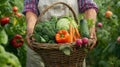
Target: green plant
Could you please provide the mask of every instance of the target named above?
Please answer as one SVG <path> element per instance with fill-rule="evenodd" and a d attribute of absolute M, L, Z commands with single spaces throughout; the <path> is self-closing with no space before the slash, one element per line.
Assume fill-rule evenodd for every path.
<path fill-rule="evenodd" d="M 120 63 L 119 65 L 120 59 L 120 51 L 119 53 L 120 48 L 120 44 L 117 40 L 117 39 L 120 35 L 120 14 L 119 12 L 120 8 L 119 3 L 120 1 L 118 0 L 110 1 L 112 0 L 95 0 L 99 8 L 98 14 L 97 17 L 97 23 L 95 24 L 99 23 L 100 22 L 102 23 L 102 27 L 98 27 L 96 24 L 96 28 L 97 30 L 96 34 L 97 32 L 97 37 L 98 41 L 96 47 L 89 53 L 87 58 L 88 60 L 88 66 L 91 67 L 120 67 Z M 110 18 L 106 18 L 105 16 L 105 12 L 108 10 L 112 11 L 112 16 Z"/>

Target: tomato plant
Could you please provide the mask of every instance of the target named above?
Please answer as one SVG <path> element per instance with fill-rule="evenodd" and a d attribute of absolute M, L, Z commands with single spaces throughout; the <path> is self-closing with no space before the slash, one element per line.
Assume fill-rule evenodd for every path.
<path fill-rule="evenodd" d="M 25 67 L 26 65 L 26 43 L 22 41 L 26 40 L 25 39 L 26 26 L 25 19 L 24 15 L 22 15 L 23 5 L 23 0 L 1 0 L 0 3 L 0 9 L 1 7 L 0 14 L 0 45 L 4 46 L 5 50 L 9 52 L 10 53 L 12 53 L 19 58 L 20 64 L 21 62 L 22 67 Z M 21 44 L 20 42 L 19 47 L 20 48 L 14 48 L 17 47 L 19 46 L 14 44 L 12 45 L 11 46 L 11 42 L 15 36 L 16 35 L 18 34 L 22 36 L 22 39 L 20 39 Z M 15 39 L 13 42 L 15 43 Z"/>

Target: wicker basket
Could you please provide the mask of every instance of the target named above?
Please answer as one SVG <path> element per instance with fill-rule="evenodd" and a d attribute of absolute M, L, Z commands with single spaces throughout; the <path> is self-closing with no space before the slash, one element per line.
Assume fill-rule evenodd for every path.
<path fill-rule="evenodd" d="M 62 51 L 59 50 L 60 45 L 53 44 L 51 45 L 48 43 L 38 43 L 33 40 L 31 40 L 31 45 L 28 46 L 30 47 L 41 56 L 46 66 L 47 67 L 82 67 L 83 61 L 87 54 L 84 49 L 85 48 L 80 48 L 73 45 L 73 43 L 68 43 L 63 45 L 69 45 L 74 49 L 71 54 L 70 56 L 65 55 Z M 78 21 L 76 15 L 74 11 L 68 4 L 62 2 L 58 2 L 56 3 L 55 3 L 45 9 L 38 18 L 37 22 L 39 22 L 41 17 L 48 11 L 48 9 L 52 8 L 53 6 L 58 4 L 62 4 L 68 7 L 71 11 L 73 15 L 76 22 L 78 23 Z"/>

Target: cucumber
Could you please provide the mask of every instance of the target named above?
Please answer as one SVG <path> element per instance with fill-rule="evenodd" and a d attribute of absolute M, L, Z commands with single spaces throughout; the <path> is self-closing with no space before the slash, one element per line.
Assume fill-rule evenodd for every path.
<path fill-rule="evenodd" d="M 90 36 L 89 35 L 89 31 L 88 27 L 87 20 L 83 19 L 81 19 L 79 25 L 80 23 L 80 29 L 81 35 L 82 37 L 86 37 L 89 38 Z"/>

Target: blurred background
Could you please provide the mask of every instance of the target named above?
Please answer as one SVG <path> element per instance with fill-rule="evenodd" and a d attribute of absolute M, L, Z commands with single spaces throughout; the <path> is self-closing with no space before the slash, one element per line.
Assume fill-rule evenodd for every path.
<path fill-rule="evenodd" d="M 90 51 L 87 57 L 86 56 L 87 67 L 120 67 L 120 32 L 120 1 L 118 0 L 94 0 L 98 6 L 99 9 L 98 12 L 97 20 L 96 25 L 96 31 L 98 40 L 97 44 L 94 49 Z M 24 2 L 23 1 L 25 0 L 0 0 L 0 19 L 1 23 L 0 28 L 0 61 L 1 65 L 7 62 L 4 62 L 6 61 L 1 59 L 5 58 L 9 59 L 12 57 L 7 58 L 7 57 L 2 57 L 8 55 L 8 53 L 14 55 L 14 56 L 18 62 L 18 63 L 15 61 L 11 59 L 10 60 L 11 65 L 15 65 L 16 66 L 14 67 L 18 67 L 20 66 L 25 67 L 26 65 L 26 43 L 25 39 L 26 31 L 26 25 L 25 16 L 22 14 Z M 16 40 L 15 37 L 19 37 L 20 39 L 19 43 L 20 42 L 19 46 L 16 46 L 15 41 Z M 7 52 L 7 54 L 2 53 L 4 52 Z M 14 42 L 14 45 L 11 45 L 11 43 L 13 44 Z M 14 64 L 18 64 L 16 65 Z"/>

